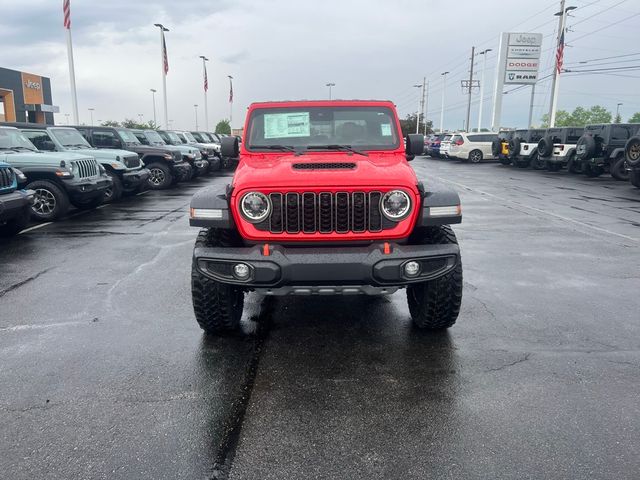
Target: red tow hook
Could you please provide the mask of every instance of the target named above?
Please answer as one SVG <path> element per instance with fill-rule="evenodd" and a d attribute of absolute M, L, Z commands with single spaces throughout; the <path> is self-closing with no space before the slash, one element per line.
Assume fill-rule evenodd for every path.
<path fill-rule="evenodd" d="M 390 255 L 392 252 L 391 246 L 389 242 L 385 242 L 383 246 L 383 253 L 386 255 Z"/>
<path fill-rule="evenodd" d="M 266 242 L 263 246 L 263 256 L 270 256 L 270 249 L 269 244 L 266 244 Z"/>

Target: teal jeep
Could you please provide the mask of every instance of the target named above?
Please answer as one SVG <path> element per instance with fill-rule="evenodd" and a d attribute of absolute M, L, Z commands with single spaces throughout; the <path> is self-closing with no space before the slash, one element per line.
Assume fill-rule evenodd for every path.
<path fill-rule="evenodd" d="M 0 162 L 0 237 L 7 237 L 18 233 L 28 226 L 31 214 L 31 210 L 30 206 L 33 200 L 34 192 L 29 190 L 18 190 L 18 179 L 25 181 L 27 180 L 19 170 L 13 168 L 7 163 Z"/>
<path fill-rule="evenodd" d="M 114 202 L 121 198 L 124 193 L 135 193 L 148 189 L 149 170 L 144 167 L 137 153 L 131 151 L 115 149 L 94 149 L 75 128 L 58 126 L 49 126 L 34 124 L 12 124 L 20 129 L 23 133 L 39 150 L 46 151 L 82 153 L 94 157 L 102 165 L 113 182 L 112 186 L 105 191 L 105 202 Z"/>
<path fill-rule="evenodd" d="M 23 172 L 27 181 L 26 188 L 35 191 L 32 213 L 37 219 L 45 221 L 55 220 L 66 214 L 71 205 L 81 209 L 95 208 L 103 202 L 106 190 L 112 187 L 112 181 L 102 166 L 91 156 L 70 152 L 43 152 L 38 150 L 24 135 L 21 131 L 13 127 L 0 126 L 0 160 Z"/>

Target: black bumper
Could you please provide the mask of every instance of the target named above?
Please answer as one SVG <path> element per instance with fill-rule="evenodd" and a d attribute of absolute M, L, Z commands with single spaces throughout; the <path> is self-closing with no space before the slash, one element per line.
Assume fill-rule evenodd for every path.
<path fill-rule="evenodd" d="M 458 246 L 453 244 L 439 245 L 406 245 L 390 244 L 390 252 L 385 254 L 383 244 L 374 244 L 369 246 L 357 247 L 339 247 L 325 248 L 269 246 L 267 256 L 264 245 L 242 248 L 195 248 L 194 257 L 198 270 L 204 275 L 219 282 L 246 286 L 250 288 L 277 288 L 291 286 L 347 285 L 367 285 L 379 287 L 390 286 L 401 286 L 429 280 L 440 277 L 451 271 L 458 264 L 460 254 Z M 249 264 L 251 274 L 245 282 L 233 276 L 233 266 L 238 263 Z M 404 274 L 404 265 L 411 260 L 420 262 L 420 273 L 412 278 Z"/>
<path fill-rule="evenodd" d="M 0 222 L 6 222 L 23 214 L 25 207 L 26 207 L 32 204 L 34 192 L 31 190 L 19 190 L 6 194 L 0 195 Z"/>
<path fill-rule="evenodd" d="M 70 198 L 74 201 L 81 201 L 90 200 L 104 194 L 105 190 L 111 186 L 113 182 L 107 175 L 103 175 L 96 179 L 81 179 L 65 180 L 64 184 Z"/>
<path fill-rule="evenodd" d="M 173 175 L 180 178 L 184 178 L 188 176 L 190 171 L 192 167 L 186 160 L 181 162 L 175 163 L 170 164 L 170 168 Z"/>
<path fill-rule="evenodd" d="M 147 183 L 150 174 L 148 168 L 143 168 L 138 170 L 126 172 L 122 173 L 122 178 L 123 188 L 127 190 L 133 190 Z"/>

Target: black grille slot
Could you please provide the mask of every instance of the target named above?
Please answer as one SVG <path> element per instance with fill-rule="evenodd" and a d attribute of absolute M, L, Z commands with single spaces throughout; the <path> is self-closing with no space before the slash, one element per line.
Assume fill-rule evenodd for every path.
<path fill-rule="evenodd" d="M 282 194 L 278 193 L 270 193 L 270 198 L 272 206 L 272 211 L 270 221 L 270 231 L 274 233 L 282 233 L 283 229 L 283 215 Z"/>
<path fill-rule="evenodd" d="M 304 233 L 313 233 L 317 230 L 316 223 L 316 194 L 308 192 L 302 195 L 302 229 Z"/>
<path fill-rule="evenodd" d="M 319 206 L 320 210 L 319 217 L 319 229 L 320 233 L 328 233 L 332 232 L 333 228 L 333 194 L 326 192 L 319 194 Z"/>
<path fill-rule="evenodd" d="M 356 165 L 355 163 L 347 162 L 320 163 L 314 163 L 311 162 L 307 163 L 297 163 L 293 164 L 293 169 L 302 170 L 316 170 L 323 169 L 350 170 L 355 169 Z"/>
<path fill-rule="evenodd" d="M 78 171 L 78 176 L 81 178 L 87 178 L 94 177 L 98 175 L 98 166 L 96 160 L 78 160 L 73 162 L 77 165 L 76 166 Z"/>
<path fill-rule="evenodd" d="M 365 194 L 362 192 L 356 192 L 352 194 L 352 228 L 354 232 L 364 232 L 366 228 L 366 209 Z"/>
<path fill-rule="evenodd" d="M 286 207 L 286 228 L 287 232 L 292 233 L 298 233 L 300 229 L 299 221 L 300 217 L 300 207 L 299 194 L 295 193 L 287 193 L 285 197 Z"/>
<path fill-rule="evenodd" d="M 339 233 L 345 233 L 349 231 L 349 194 L 342 192 L 336 194 L 336 209 L 335 207 L 336 220 L 335 224 L 336 226 L 335 230 Z"/>
<path fill-rule="evenodd" d="M 8 168 L 0 168 L 0 189 L 8 188 L 13 185 L 14 178 L 14 174 L 12 169 Z"/>
<path fill-rule="evenodd" d="M 369 231 L 376 232 L 382 230 L 382 218 L 380 210 L 380 206 L 381 192 L 369 192 Z"/>

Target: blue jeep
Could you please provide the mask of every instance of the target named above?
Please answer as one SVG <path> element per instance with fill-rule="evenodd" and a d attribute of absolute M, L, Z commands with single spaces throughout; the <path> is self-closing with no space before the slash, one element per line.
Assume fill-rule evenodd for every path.
<path fill-rule="evenodd" d="M 18 190 L 18 180 L 20 177 L 22 182 L 26 182 L 26 178 L 23 174 L 6 163 L 0 161 L 0 237 L 7 237 L 16 234 L 28 226 L 31 214 L 31 206 L 35 193 L 31 190 Z"/>

